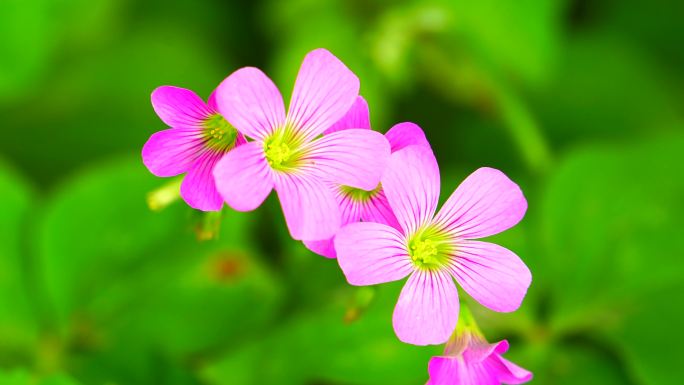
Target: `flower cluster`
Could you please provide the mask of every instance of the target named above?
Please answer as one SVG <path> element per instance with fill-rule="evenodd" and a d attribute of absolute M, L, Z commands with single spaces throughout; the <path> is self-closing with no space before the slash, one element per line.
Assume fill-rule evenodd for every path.
<path fill-rule="evenodd" d="M 459 298 L 455 281 L 474 299 L 492 311 L 511 312 L 519 307 L 531 282 L 531 273 L 518 256 L 504 247 L 478 240 L 511 228 L 522 219 L 528 206 L 520 188 L 498 169 L 480 168 L 467 177 L 437 211 L 441 182 L 437 161 L 421 127 L 409 122 L 396 124 L 383 135 L 371 129 L 367 102 L 359 95 L 359 79 L 340 60 L 322 48 L 307 54 L 300 68 L 287 111 L 281 94 L 272 81 L 259 69 L 246 66 L 230 74 L 205 102 L 192 91 L 167 85 L 152 92 L 152 104 L 158 116 L 171 128 L 152 135 L 142 150 L 143 162 L 154 175 L 165 177 L 185 174 L 179 193 L 191 207 L 205 211 L 220 211 L 225 203 L 236 211 L 251 211 L 260 206 L 273 189 L 277 193 L 290 235 L 316 253 L 337 260 L 350 285 L 372 285 L 408 278 L 394 311 L 393 324 L 396 335 L 403 342 L 420 345 L 448 343 L 444 357 L 434 357 L 429 364 L 430 384 L 516 384 L 530 380 L 531 374 L 499 357 L 509 347 L 505 341 L 488 346 L 480 332 L 459 323 Z"/>

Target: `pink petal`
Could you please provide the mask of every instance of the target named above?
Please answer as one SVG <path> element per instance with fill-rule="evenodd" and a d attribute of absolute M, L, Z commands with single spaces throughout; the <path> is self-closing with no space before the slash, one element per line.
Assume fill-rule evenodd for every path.
<path fill-rule="evenodd" d="M 194 165 L 188 172 L 181 185 L 180 192 L 182 197 L 188 205 L 196 209 L 204 211 L 219 211 L 223 205 L 223 200 L 217 191 L 212 171 L 214 167 L 219 160 L 221 155 L 207 151 Z"/>
<path fill-rule="evenodd" d="M 332 133 L 314 141 L 304 148 L 305 160 L 313 163 L 312 167 L 316 168 L 321 175 L 328 180 L 339 184 L 367 190 L 371 190 L 377 187 L 390 155 L 389 145 L 386 139 L 380 133 L 364 129 L 349 129 Z"/>
<path fill-rule="evenodd" d="M 317 177 L 310 174 L 293 174 L 277 173 L 275 181 L 275 186 L 284 214 L 290 234 L 295 240 L 318 240 L 327 239 L 335 235 L 341 224 L 340 211 L 330 187 Z"/>
<path fill-rule="evenodd" d="M 509 346 L 508 342 L 504 340 L 491 344 L 484 341 L 475 340 L 473 339 L 466 350 L 462 353 L 465 360 L 470 363 L 480 363 L 497 354 L 503 354 L 508 350 Z"/>
<path fill-rule="evenodd" d="M 448 340 L 456 326 L 459 310 L 458 292 L 451 276 L 447 273 L 437 270 L 416 270 L 411 276 L 402 290 L 397 304 L 394 311 L 393 322 L 395 332 L 399 339 L 406 343 L 417 345 L 442 344 Z"/>
<path fill-rule="evenodd" d="M 492 373 L 500 383 L 508 384 L 512 385 L 525 383 L 532 380 L 533 374 L 529 371 L 497 355 L 488 360 L 485 364 L 487 371 Z"/>
<path fill-rule="evenodd" d="M 317 49 L 307 54 L 299 71 L 288 110 L 288 122 L 294 128 L 308 141 L 316 137 L 343 117 L 352 106 L 358 96 L 359 86 L 359 80 L 341 61 L 325 49 Z"/>
<path fill-rule="evenodd" d="M 466 292 L 483 305 L 493 310 L 501 312 L 510 312 L 516 310 L 520 305 L 531 282 L 531 272 L 515 253 L 505 248 L 495 244 L 484 242 L 462 240 L 455 245 L 455 256 L 450 265 L 450 269 L 457 281 Z"/>
<path fill-rule="evenodd" d="M 401 228 L 391 208 L 384 192 L 382 189 L 371 198 L 362 206 L 361 219 L 365 222 L 383 223 L 401 231 Z"/>
<path fill-rule="evenodd" d="M 496 376 L 497 372 L 490 369 L 479 363 L 471 363 L 455 357 L 445 356 L 440 356 L 431 358 L 429 365 L 429 369 L 430 379 L 427 385 L 501 385 Z"/>
<path fill-rule="evenodd" d="M 212 92 L 207 100 L 207 105 L 209 108 L 211 110 L 217 113 L 218 113 L 218 106 L 216 100 L 216 90 L 212 91 Z"/>
<path fill-rule="evenodd" d="M 203 100 L 192 91 L 187 89 L 171 86 L 162 86 L 157 88 L 152 92 L 151 99 L 153 107 L 155 111 L 162 121 L 171 127 L 193 127 L 201 125 L 204 119 L 211 115 L 212 111 L 206 105 Z"/>
<path fill-rule="evenodd" d="M 504 359 L 500 356 L 507 348 L 506 340 L 496 344 L 487 344 L 486 348 L 477 354 L 479 358 L 473 359 L 470 349 L 466 350 L 462 357 L 448 356 L 440 356 L 434 357 L 430 360 L 428 368 L 430 379 L 427 385 L 492 385 L 511 384 L 519 384 L 532 380 L 532 373 Z"/>
<path fill-rule="evenodd" d="M 337 256 L 334 246 L 334 238 L 328 238 L 330 239 L 315 241 L 303 241 L 304 245 L 310 250 L 317 254 L 318 254 L 327 258 L 336 258 Z"/>
<path fill-rule="evenodd" d="M 284 103 L 280 93 L 272 81 L 259 69 L 251 67 L 245 67 L 234 72 L 229 76 L 218 86 L 215 97 L 218 110 L 228 122 L 250 138 L 262 140 L 278 128 L 284 125 L 285 119 Z"/>
<path fill-rule="evenodd" d="M 412 234 L 420 227 L 432 219 L 438 202 L 440 186 L 439 170 L 436 159 L 429 148 L 413 145 L 392 154 L 386 170 L 382 178 L 382 185 L 390 205 L 405 234 Z"/>
<path fill-rule="evenodd" d="M 143 147 L 142 154 L 143 162 L 150 172 L 157 176 L 164 177 L 174 176 L 188 171 L 193 165 L 196 159 L 201 155 L 204 150 L 202 143 L 202 135 L 200 130 L 191 128 L 174 128 L 157 132 L 150 137 Z"/>
<path fill-rule="evenodd" d="M 341 225 L 343 226 L 351 223 L 360 222 L 363 208 L 362 209 L 363 203 L 353 199 L 338 186 L 334 186 L 333 190 L 335 193 L 336 200 L 340 209 L 341 217 Z"/>
<path fill-rule="evenodd" d="M 392 153 L 411 145 L 415 145 L 424 146 L 428 148 L 431 148 L 429 143 L 422 129 L 416 124 L 409 122 L 395 124 L 385 135 L 390 143 Z"/>
<path fill-rule="evenodd" d="M 248 142 L 228 152 L 216 165 L 213 172 L 218 191 L 228 205 L 238 211 L 251 211 L 260 206 L 274 186 L 273 175 L 270 167 L 265 159 L 261 142 Z"/>
<path fill-rule="evenodd" d="M 362 96 L 358 96 L 352 106 L 341 119 L 322 133 L 326 135 L 337 131 L 354 128 L 361 129 L 370 129 L 371 127 L 369 117 L 369 109 L 365 100 Z"/>
<path fill-rule="evenodd" d="M 349 283 L 353 285 L 371 285 L 398 280 L 407 276 L 414 269 L 406 252 L 404 237 L 395 229 L 380 223 L 358 222 L 342 227 L 335 237 L 335 246 L 339 264 Z"/>
<path fill-rule="evenodd" d="M 438 223 L 455 236 L 469 239 L 480 238 L 496 234 L 516 225 L 523 217 L 527 208 L 527 203 L 520 188 L 499 170 L 484 167 L 475 171 L 462 182 L 443 206 L 435 219 L 435 223 Z"/>
<path fill-rule="evenodd" d="M 362 203 L 350 198 L 338 185 L 330 184 L 332 191 L 334 191 L 336 200 L 341 213 L 341 226 L 351 223 L 359 222 L 361 218 L 362 207 Z M 329 239 L 317 241 L 304 241 L 305 246 L 310 250 L 320 255 L 330 258 L 336 258 L 336 252 L 334 246 L 333 237 L 329 238 Z"/>
<path fill-rule="evenodd" d="M 425 385 L 465 385 L 465 383 L 457 380 L 459 371 L 458 370 L 458 363 L 456 359 L 451 357 L 436 356 L 431 358 L 428 365 L 429 379 L 428 383 Z"/>

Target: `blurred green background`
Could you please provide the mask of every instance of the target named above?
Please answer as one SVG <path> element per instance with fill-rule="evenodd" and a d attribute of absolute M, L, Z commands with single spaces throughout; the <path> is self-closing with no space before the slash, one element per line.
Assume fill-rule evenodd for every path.
<path fill-rule="evenodd" d="M 384 132 L 394 123 L 411 120 L 425 128 L 441 166 L 444 200 L 465 176 L 480 166 L 498 167 L 522 185 L 530 204 L 528 214 L 518 227 L 493 238 L 518 253 L 530 266 L 535 280 L 520 311 L 502 315 L 484 309 L 464 296 L 490 341 L 506 338 L 512 343 L 508 358 L 533 371 L 536 384 L 677 384 L 684 378 L 684 235 L 684 1 L 513 0 L 509 1 L 270 0 L 250 2 L 135 0 L 0 0 L 0 385 L 261 384 L 305 385 L 425 384 L 428 358 L 442 347 L 411 347 L 395 340 L 390 316 L 402 283 L 360 289 L 347 285 L 335 261 L 316 256 L 289 238 L 275 196 L 252 214 L 224 210 L 222 218 L 195 212 L 179 201 L 156 213 L 147 208 L 146 195 L 169 181 L 151 176 L 141 163 L 140 151 L 148 136 L 164 127 L 151 108 L 149 95 L 156 86 L 168 84 L 191 88 L 206 97 L 229 72 L 246 65 L 262 67 L 288 96 L 304 53 L 318 47 L 327 47 L 359 75 L 375 129 Z"/>

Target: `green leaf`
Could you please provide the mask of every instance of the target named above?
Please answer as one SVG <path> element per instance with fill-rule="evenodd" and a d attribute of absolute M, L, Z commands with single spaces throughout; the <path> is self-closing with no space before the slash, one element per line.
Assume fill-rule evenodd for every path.
<path fill-rule="evenodd" d="M 150 135 L 167 127 L 155 114 L 150 102 L 150 94 L 156 87 L 167 84 L 182 86 L 193 90 L 206 100 L 210 93 L 229 72 L 218 56 L 218 52 L 206 46 L 205 40 L 166 25 L 145 24 L 124 37 L 107 44 L 94 53 L 75 55 L 55 69 L 56 75 L 40 86 L 41 91 L 16 108 L 5 123 L 10 128 L 0 144 L 0 150 L 9 154 L 30 173 L 45 183 L 55 182 L 61 176 L 94 159 L 100 159 L 109 154 L 138 153 Z M 56 149 L 71 149 L 51 158 L 50 162 L 35 161 L 37 153 L 54 154 Z M 30 146 L 26 145 L 26 132 L 31 132 L 32 137 L 50 139 L 32 141 Z M 36 105 L 41 105 L 41 116 L 39 121 L 33 115 Z"/>
<path fill-rule="evenodd" d="M 57 374 L 42 378 L 31 374 L 23 369 L 13 369 L 15 370 L 8 371 L 0 370 L 0 382 L 4 385 L 78 385 L 80 384 L 68 376 L 60 374 Z"/>
<path fill-rule="evenodd" d="M 551 352 L 543 367 L 535 375 L 535 382 L 548 384 L 563 385 L 586 384 L 619 385 L 631 383 L 630 379 L 625 373 L 618 360 L 606 352 L 591 346 L 577 345 L 560 345 Z"/>
<path fill-rule="evenodd" d="M 243 384 L 277 383 L 282 384 L 304 384 L 316 381 L 361 385 L 382 383 L 403 384 L 413 384 L 427 381 L 427 363 L 430 357 L 441 352 L 442 347 L 417 347 L 401 343 L 394 334 L 391 324 L 391 314 L 402 283 L 379 286 L 376 298 L 369 310 L 354 320 L 344 318 L 354 291 L 338 297 L 331 303 L 315 311 L 307 311 L 293 316 L 261 340 L 240 349 L 233 350 L 203 370 L 203 376 L 209 383 L 218 385 L 231 384 L 234 378 L 240 378 Z"/>
<path fill-rule="evenodd" d="M 48 66 L 50 56 L 53 48 L 50 43 L 50 34 L 53 32 L 48 17 L 50 10 L 50 3 L 45 0 L 24 1 L 20 0 L 3 0 L 0 4 L 0 37 L 0 51 L 4 57 L 0 62 L 0 102 L 13 99 L 26 94 L 34 88 Z"/>
<path fill-rule="evenodd" d="M 449 1 L 443 2 L 452 14 L 453 20 L 448 31 L 469 53 L 478 63 L 478 67 L 487 68 L 500 76 L 509 73 L 530 83 L 537 83 L 545 79 L 548 74 L 549 65 L 553 62 L 560 39 L 560 31 L 558 27 L 558 21 L 561 16 L 562 2 L 554 0 L 527 0 L 514 3 L 501 2 L 496 0 L 474 1 Z"/>
<path fill-rule="evenodd" d="M 45 295 L 62 324 L 67 322 L 70 315 L 86 305 L 99 294 L 102 287 L 118 279 L 125 280 L 133 273 L 129 270 L 139 265 L 159 263 L 170 238 L 188 242 L 191 238 L 178 223 L 187 217 L 187 213 L 180 204 L 160 213 L 153 213 L 146 207 L 145 194 L 164 181 L 154 177 L 146 171 L 138 159 L 111 163 L 93 168 L 67 182 L 46 205 L 37 233 L 36 246 L 45 287 Z"/>
<path fill-rule="evenodd" d="M 564 144 L 569 142 L 594 138 L 610 140 L 636 134 L 668 131 L 674 128 L 671 124 L 682 118 L 678 103 L 681 97 L 672 86 L 673 78 L 662 71 L 661 64 L 650 56 L 650 49 L 644 49 L 627 40 L 604 34 L 585 35 L 581 33 L 568 43 L 546 88 L 537 94 L 533 102 L 536 111 L 547 133 L 555 142 Z"/>
<path fill-rule="evenodd" d="M 48 377 L 40 382 L 39 385 L 79 385 L 80 383 L 68 376 L 64 375 L 54 375 Z"/>
<path fill-rule="evenodd" d="M 621 353 L 629 363 L 629 367 L 635 377 L 645 384 L 663 385 L 677 383 L 684 374 L 684 370 L 681 366 L 681 356 L 678 352 L 684 344 L 684 335 L 679 331 L 684 323 L 684 312 L 680 295 L 684 290 L 684 285 L 681 281 L 656 291 L 648 292 L 634 299 L 629 307 L 628 316 L 616 329 L 609 332 Z"/>
<path fill-rule="evenodd" d="M 26 229 L 31 219 L 32 206 L 35 202 L 34 194 L 27 184 L 5 164 L 0 161 L 0 220 L 0 310 L 0 341 L 0 360 L 13 360 L 17 354 L 22 355 L 31 354 L 32 346 L 36 338 L 36 324 L 34 316 L 34 312 L 29 295 L 30 282 L 27 278 L 26 247 L 30 239 L 26 238 Z"/>
<path fill-rule="evenodd" d="M 151 175 L 136 157 L 96 166 L 67 182 L 48 203 L 38 233 L 38 253 L 45 285 L 45 294 L 53 308 L 64 345 L 89 354 L 76 354 L 83 376 L 94 382 L 114 379 L 118 381 L 142 383 L 156 377 L 155 363 L 161 361 L 175 366 L 192 356 L 200 356 L 217 347 L 251 338 L 273 320 L 280 299 L 279 280 L 261 263 L 250 236 L 252 228 L 248 213 L 239 213 L 225 209 L 218 240 L 199 242 L 191 228 L 206 215 L 190 209 L 182 201 L 159 212 L 149 210 L 145 201 L 145 193 L 166 182 Z M 131 359 L 130 350 L 136 350 L 137 359 Z M 94 372 L 88 370 L 93 367 L 101 368 Z"/>
<path fill-rule="evenodd" d="M 541 273 L 553 280 L 555 321 L 563 325 L 580 321 L 595 311 L 594 317 L 612 318 L 622 299 L 630 299 L 636 294 L 666 286 L 684 276 L 683 265 L 677 262 L 684 251 L 684 240 L 677 234 L 684 221 L 684 164 L 681 160 L 682 137 L 669 137 L 657 141 L 620 149 L 584 149 L 571 154 L 553 176 L 547 188 L 542 206 L 547 249 L 551 257 L 538 261 L 545 264 Z"/>

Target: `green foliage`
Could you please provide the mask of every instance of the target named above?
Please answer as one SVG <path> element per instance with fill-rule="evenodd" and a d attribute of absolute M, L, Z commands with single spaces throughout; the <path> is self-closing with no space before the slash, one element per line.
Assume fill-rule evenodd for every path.
<path fill-rule="evenodd" d="M 34 310 L 31 305 L 28 281 L 26 273 L 26 264 L 22 257 L 27 246 L 21 236 L 27 225 L 34 194 L 31 188 L 4 163 L 0 163 L 0 230 L 0 310 L 0 339 L 4 348 L 0 353 L 0 358 L 11 362 L 22 358 L 21 348 L 32 343 L 36 337 L 36 324 L 34 320 Z"/>
<path fill-rule="evenodd" d="M 396 339 L 391 327 L 391 312 L 401 286 L 395 284 L 380 289 L 370 308 L 356 317 L 354 311 L 357 304 L 350 295 L 331 305 L 321 307 L 315 312 L 304 312 L 293 315 L 287 322 L 275 328 L 264 338 L 226 355 L 206 369 L 205 376 L 209 383 L 219 385 L 234 383 L 236 377 L 243 384 L 282 383 L 291 384 L 306 384 L 316 381 L 347 384 L 374 384 L 387 382 L 395 384 L 415 384 L 424 380 L 426 373 L 426 363 L 432 355 L 441 353 L 438 348 L 414 347 L 404 345 Z"/>
<path fill-rule="evenodd" d="M 115 360 L 128 374 L 122 380 L 145 382 L 150 380 L 149 373 L 123 355 L 131 344 L 143 358 L 161 348 L 165 355 L 164 360 L 177 360 L 247 338 L 262 327 L 274 316 L 280 294 L 277 281 L 263 264 L 248 239 L 250 227 L 245 214 L 231 212 L 222 219 L 218 240 L 199 245 L 189 226 L 199 218 L 192 218 L 190 209 L 177 204 L 161 212 L 152 212 L 145 207 L 144 194 L 160 183 L 139 164 L 139 159 L 126 159 L 99 166 L 66 183 L 46 205 L 38 234 L 37 249 L 51 321 L 56 321 L 63 349 L 74 349 L 92 354 L 92 358 L 77 351 L 79 365 L 102 364 L 101 360 Z M 110 374 L 105 368 L 96 373 L 86 372 L 85 377 L 105 380 L 120 376 L 116 367 Z"/>
<path fill-rule="evenodd" d="M 139 152 L 147 136 L 165 127 L 150 107 L 149 94 L 157 85 L 170 84 L 191 88 L 205 99 L 225 76 L 240 66 L 259 66 L 276 81 L 287 100 L 304 53 L 317 47 L 329 48 L 359 76 L 375 130 L 383 132 L 399 121 L 414 121 L 423 127 L 441 165 L 443 202 L 464 177 L 481 165 L 500 168 L 520 184 L 529 202 L 528 215 L 517 227 L 491 238 L 519 254 L 533 272 L 533 284 L 519 312 L 494 314 L 460 292 L 489 340 L 508 339 L 512 346 L 506 357 L 535 373 L 535 384 L 676 384 L 682 377 L 684 262 L 684 200 L 684 114 L 681 108 L 684 87 L 681 6 L 673 2 L 524 0 L 513 3 L 503 1 L 269 0 L 242 3 L 167 1 L 8 0 L 0 2 L 0 113 L 3 117 L 0 171 L 0 385 L 140 384 L 217 385 L 242 384 L 320 385 L 425 384 L 428 358 L 441 352 L 441 347 L 415 347 L 399 343 L 392 330 L 391 316 L 402 282 L 367 288 L 349 286 L 335 261 L 317 256 L 290 238 L 275 195 L 255 212 L 200 214 L 179 200 L 156 212 L 147 208 L 146 195 L 171 181 L 153 177 L 141 164 Z"/>
<path fill-rule="evenodd" d="M 4 57 L 0 64 L 0 103 L 20 97 L 26 94 L 28 89 L 37 85 L 46 69 L 47 60 L 53 49 L 49 41 L 51 30 L 49 20 L 49 2 L 41 0 L 27 2 L 20 0 L 8 0 L 0 3 L 0 37 L 0 51 Z"/>
<path fill-rule="evenodd" d="M 684 136 L 674 136 L 623 148 L 588 148 L 568 155 L 548 184 L 543 205 L 546 253 L 552 257 L 537 261 L 537 265 L 546 275 L 538 275 L 542 284 L 550 292 L 551 306 L 550 327 L 554 334 L 588 337 L 604 336 L 610 339 L 609 345 L 613 355 L 630 364 L 628 373 L 650 384 L 669 384 L 684 374 L 672 354 L 683 340 L 671 331 L 677 329 L 684 319 L 684 312 L 672 303 L 672 294 L 680 291 L 684 268 L 679 260 L 684 250 L 684 241 L 678 235 L 684 211 L 681 198 L 684 193 L 684 165 L 681 161 L 681 150 L 684 146 Z"/>
<path fill-rule="evenodd" d="M 4 385 L 78 385 L 80 384 L 68 376 L 62 375 L 54 375 L 41 379 L 36 378 L 28 373 L 27 371 L 21 370 L 15 370 L 7 372 L 0 371 L 0 382 Z"/>

